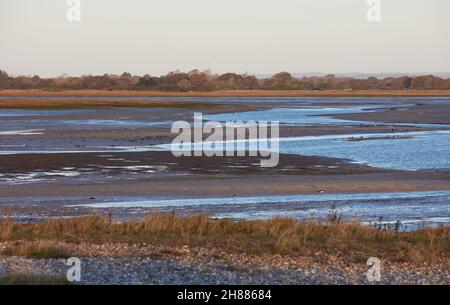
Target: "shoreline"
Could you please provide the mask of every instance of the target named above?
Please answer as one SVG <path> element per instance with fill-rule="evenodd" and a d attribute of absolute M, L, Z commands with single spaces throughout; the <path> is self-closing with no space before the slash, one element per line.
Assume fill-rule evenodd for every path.
<path fill-rule="evenodd" d="M 246 90 L 224 91 L 198 92 L 176 92 L 154 91 L 118 91 L 98 90 L 56 91 L 34 90 L 13 90 L 8 89 L 4 90 L 0 90 L 0 96 L 25 97 L 33 96 L 40 97 L 446 97 L 450 96 L 450 90 L 284 90 Z"/>
<path fill-rule="evenodd" d="M 281 218 L 265 221 L 246 221 L 214 220 L 205 215 L 182 217 L 171 214 L 152 214 L 143 221 L 119 223 L 97 216 L 36 224 L 18 224 L 1 220 L 0 225 L 6 230 L 0 243 L 0 280 L 17 274 L 63 278 L 68 270 L 64 260 L 69 257 L 80 258 L 83 272 L 82 281 L 77 284 L 237 284 L 369 284 L 366 277 L 368 268 L 366 262 L 369 257 L 379 257 L 383 265 L 383 274 L 381 284 L 448 284 L 450 280 L 449 258 L 446 254 L 448 247 L 448 228 L 425 229 L 413 232 L 399 232 L 330 219 L 327 224 L 301 222 Z"/>

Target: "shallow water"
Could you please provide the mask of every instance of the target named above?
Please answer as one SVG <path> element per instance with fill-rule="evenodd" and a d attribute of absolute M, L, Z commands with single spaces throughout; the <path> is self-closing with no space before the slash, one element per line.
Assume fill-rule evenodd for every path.
<path fill-rule="evenodd" d="M 367 134 L 332 135 L 312 137 L 280 138 L 280 153 L 328 157 L 346 159 L 376 167 L 393 169 L 408 170 L 450 168 L 450 133 L 446 131 L 432 131 L 426 132 Z M 359 122 L 333 118 L 332 115 L 346 113 L 371 112 L 377 109 L 389 107 L 393 105 L 359 105 L 348 107 L 281 108 L 274 108 L 267 110 L 204 116 L 205 119 L 223 121 L 274 121 L 278 120 L 281 124 L 314 126 L 321 125 L 337 125 L 341 126 L 362 125 L 397 125 L 434 128 L 450 128 L 448 125 L 430 124 L 408 124 Z M 383 139 L 359 141 L 344 140 L 351 137 L 356 138 L 382 137 L 384 136 L 396 136 L 401 138 L 393 139 Z M 403 108 L 410 105 L 402 105 Z"/>
<path fill-rule="evenodd" d="M 200 210 L 205 209 L 215 217 L 222 218 L 268 219 L 276 216 L 289 217 L 304 220 L 326 220 L 333 211 L 344 220 L 356 220 L 373 224 L 392 224 L 399 221 L 403 224 L 403 230 L 409 230 L 416 229 L 422 226 L 450 225 L 450 191 L 428 191 L 423 192 L 372 193 L 352 194 L 289 195 L 285 196 L 202 198 L 179 199 L 175 198 L 162 199 L 142 198 L 117 198 L 112 200 L 83 205 L 73 205 L 99 209 L 122 208 L 162 208 L 169 211 L 174 208 L 190 208 L 194 207 Z"/>
<path fill-rule="evenodd" d="M 336 119 L 332 115 L 368 112 L 372 112 L 382 108 L 393 107 L 407 107 L 425 99 L 425 98 L 367 98 L 363 99 L 359 98 L 163 98 L 169 101 L 179 101 L 223 103 L 280 103 L 289 107 L 277 107 L 262 111 L 255 111 L 210 115 L 205 115 L 204 119 L 224 121 L 237 120 L 278 121 L 282 124 L 293 125 L 383 125 L 383 123 L 376 123 Z M 5 131 L 25 129 L 36 129 L 40 128 L 51 129 L 67 126 L 73 129 L 84 128 L 126 128 L 160 126 L 170 126 L 170 122 L 158 119 L 152 109 L 139 109 L 139 113 L 149 113 L 149 119 L 134 120 L 125 118 L 128 113 L 134 113 L 137 109 L 127 108 L 121 108 L 120 113 L 124 115 L 124 119 L 67 119 L 66 117 L 73 115 L 89 115 L 94 117 L 98 114 L 114 113 L 118 109 L 71 109 L 49 110 L 34 110 L 0 109 L 0 130 Z M 138 97 L 98 97 L 94 98 L 76 97 L 0 97 L 0 103 L 2 99 L 53 100 L 123 100 L 135 101 L 144 100 L 160 100 L 160 98 Z M 323 103 L 355 103 L 354 106 L 319 107 L 314 104 Z M 450 100 L 445 98 L 426 98 L 429 103 L 439 103 Z M 441 125 L 423 124 L 414 126 L 431 127 L 444 127 Z M 412 124 L 396 124 L 391 123 L 387 125 L 414 125 Z M 368 102 L 372 104 L 361 105 Z"/>
<path fill-rule="evenodd" d="M 381 109 L 393 107 L 400 108 L 406 108 L 412 106 L 411 104 L 389 104 L 375 105 L 370 105 L 343 106 L 335 107 L 319 107 L 315 106 L 301 107 L 277 107 L 266 110 L 208 115 L 203 116 L 204 120 L 209 120 L 222 122 L 229 121 L 241 121 L 245 122 L 250 121 L 278 121 L 280 125 L 297 126 L 315 126 L 322 125 L 345 126 L 365 125 L 378 126 L 409 126 L 429 128 L 450 128 L 450 125 L 440 124 L 427 124 L 405 123 L 379 122 L 348 120 L 339 119 L 332 116 L 336 115 L 345 114 L 368 113 L 379 111 Z"/>
<path fill-rule="evenodd" d="M 123 128 L 150 127 L 169 127 L 171 122 L 166 121 L 144 120 L 120 119 L 65 119 L 62 117 L 59 119 L 29 119 L 25 117 L 22 119 L 2 121 L 1 132 L 6 132 L 18 129 L 38 129 L 45 130 L 52 129 L 69 128 L 73 130 L 80 129 L 97 129 L 114 128 L 119 129 Z"/>
<path fill-rule="evenodd" d="M 431 169 L 445 169 L 450 168 L 450 130 L 438 130 L 434 131 L 423 131 L 404 133 L 383 133 L 361 134 L 329 135 L 279 138 L 280 153 L 289 154 L 295 154 L 307 156 L 319 156 L 351 160 L 351 162 L 365 164 L 375 167 L 391 169 L 408 170 Z M 144 148 L 137 148 L 142 150 L 179 150 L 177 145 L 167 144 Z M 249 143 L 265 143 L 267 139 L 246 141 L 229 141 L 215 142 L 219 144 L 230 143 L 244 143 L 245 148 L 249 150 Z M 195 150 L 203 148 L 211 150 L 209 141 L 202 144 L 192 144 L 186 143 L 184 147 L 190 147 Z M 362 138 L 367 140 L 353 141 L 349 139 L 360 139 Z M 127 150 L 126 146 L 121 148 Z M 134 150 L 129 147 L 129 151 Z"/>
<path fill-rule="evenodd" d="M 430 131 L 403 133 L 389 133 L 355 134 L 294 137 L 279 139 L 280 152 L 286 154 L 295 154 L 307 156 L 318 156 L 345 159 L 355 163 L 359 163 L 381 168 L 405 170 L 436 169 L 450 169 L 450 131 L 442 130 L 440 131 Z M 20 147 L 19 151 L 9 147 L 0 151 L 0 155 L 23 154 L 45 154 L 68 153 L 122 152 L 166 151 L 179 147 L 168 144 L 166 145 L 142 146 L 89 147 L 77 150 L 59 149 L 28 149 Z M 348 138 L 371 138 L 379 137 L 375 140 L 349 141 Z M 395 139 L 383 139 L 387 136 L 395 136 L 400 137 Z M 195 144 L 192 149 L 200 149 L 203 145 Z M 400 138 L 405 135 L 408 138 Z"/>
<path fill-rule="evenodd" d="M 74 200 L 72 208 L 83 207 L 98 209 L 154 208 L 169 211 L 173 208 L 207 212 L 216 217 L 259 219 L 277 216 L 323 220 L 327 218 L 334 206 L 339 216 L 347 220 L 357 220 L 367 223 L 392 224 L 399 220 L 404 224 L 403 229 L 410 230 L 423 226 L 450 225 L 450 191 L 433 191 L 427 192 L 352 194 L 337 194 L 224 198 L 123 198 L 118 197 L 94 200 L 92 204 L 78 205 L 87 198 Z M 340 158 L 377 167 L 407 170 L 450 168 L 450 131 L 433 130 L 422 132 L 332 135 L 280 138 L 280 149 L 282 153 Z M 429 103 L 450 102 L 449 98 L 303 98 L 163 98 L 175 101 L 202 101 L 226 103 L 267 103 L 281 102 L 283 106 L 267 110 L 225 114 L 205 115 L 204 119 L 219 120 L 257 120 L 277 121 L 289 125 L 337 125 L 341 126 L 368 125 L 401 125 L 437 128 L 449 128 L 450 126 L 429 124 L 406 124 L 359 122 L 332 118 L 336 114 L 365 112 L 387 107 L 405 107 L 425 100 Z M 108 110 L 0 110 L 0 154 L 46 153 L 117 152 L 133 152 L 170 149 L 170 145 L 146 146 L 87 146 L 80 149 L 73 147 L 31 147 L 1 143 L 2 136 L 42 134 L 47 129 L 67 128 L 71 129 L 82 128 L 90 129 L 101 128 L 129 128 L 161 125 L 170 126 L 170 122 L 166 122 L 154 117 L 154 113 L 149 112 L 148 120 L 126 120 L 129 109 L 121 109 L 124 119 L 95 119 L 75 120 L 64 117 L 75 114 L 95 116 L 99 111 L 103 113 Z M 10 177 L 2 176 L 0 181 L 15 184 L 29 183 L 77 178 L 81 174 L 68 167 L 62 171 L 31 173 Z M 388 135 L 406 138 L 348 141 L 348 137 L 383 137 Z M 152 175 L 153 169 L 130 167 L 106 169 L 134 172 L 146 170 Z M 338 106 L 316 107 L 316 103 L 355 103 L 355 106 Z M 162 98 L 125 98 L 131 100 L 159 100 Z M 62 196 L 60 202 L 71 202 L 70 196 Z M 75 99 L 80 100 L 84 98 L 33 98 L 37 99 Z M 27 202 L 39 203 L 37 198 L 28 198 Z M 56 199 L 50 198 L 43 205 Z M 108 99 L 125 100 L 122 97 Z M 105 98 L 85 98 L 100 100 Z M 369 102 L 373 104 L 360 105 Z"/>
<path fill-rule="evenodd" d="M 39 135 L 44 133 L 40 132 L 44 130 L 42 129 L 31 129 L 29 130 L 16 130 L 0 131 L 0 136 L 3 135 L 9 135 L 7 136 L 14 135 Z"/>
<path fill-rule="evenodd" d="M 116 109 L 75 109 L 53 110 L 29 110 L 7 109 L 0 109 L 0 131 L 4 132 L 16 130 L 30 129 L 57 130 L 61 128 L 80 129 L 130 128 L 143 127 L 153 127 L 162 126 L 166 127 L 170 126 L 171 122 L 161 119 L 156 115 L 154 109 L 141 109 L 137 110 L 132 108 L 121 108 L 120 110 Z M 143 118 L 140 119 L 131 119 L 131 117 L 137 113 Z M 103 119 L 105 116 L 113 117 Z M 72 118 L 75 116 L 80 118 Z"/>
<path fill-rule="evenodd" d="M 346 159 L 352 160 L 354 162 L 382 168 L 406 170 L 433 169 L 437 169 L 450 168 L 450 131 L 436 131 L 434 132 L 419 132 L 392 134 L 378 134 L 366 135 L 362 134 L 348 135 L 333 137 L 311 137 L 287 139 L 281 142 L 280 149 L 282 153 L 305 155 L 306 156 L 319 156 Z M 386 135 L 407 136 L 410 138 L 366 140 L 364 141 L 351 141 L 345 140 L 349 137 L 381 137 Z"/>
<path fill-rule="evenodd" d="M 279 121 L 280 124 L 309 126 L 322 125 L 353 125 L 368 124 L 363 122 L 337 119 L 333 118 L 332 115 L 343 114 L 348 114 L 366 112 L 372 112 L 376 109 L 388 107 L 392 105 L 359 105 L 357 106 L 327 107 L 294 107 L 272 108 L 267 110 L 257 111 L 252 111 L 232 113 L 208 115 L 204 115 L 204 119 L 223 122 L 224 121 L 242 121 L 246 122 L 251 120 L 256 121 Z M 403 108 L 409 105 L 402 105 Z"/>

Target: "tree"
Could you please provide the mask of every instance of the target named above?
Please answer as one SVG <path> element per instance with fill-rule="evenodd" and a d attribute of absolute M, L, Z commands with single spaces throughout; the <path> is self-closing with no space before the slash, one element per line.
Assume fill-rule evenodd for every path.
<path fill-rule="evenodd" d="M 137 85 L 140 88 L 149 88 L 156 87 L 157 83 L 157 82 L 154 78 L 147 74 L 142 77 L 139 78 Z"/>
<path fill-rule="evenodd" d="M 276 74 L 272 76 L 271 81 L 271 85 L 272 89 L 276 89 L 285 90 L 290 89 L 290 86 L 293 80 L 293 78 L 291 74 L 287 72 L 282 72 Z"/>
<path fill-rule="evenodd" d="M 409 89 L 412 87 L 413 81 L 411 77 L 406 77 L 403 82 L 403 86 L 404 88 Z"/>
<path fill-rule="evenodd" d="M 98 89 L 109 90 L 151 90 L 174 91 L 202 91 L 225 90 L 298 90 L 353 89 L 358 90 L 379 89 L 383 90 L 390 89 L 439 89 L 450 90 L 450 79 L 439 78 L 431 75 L 417 76 L 390 77 L 382 79 L 371 77 L 364 79 L 345 77 L 339 77 L 331 74 L 324 77 L 315 76 L 296 78 L 287 72 L 278 73 L 267 79 L 258 79 L 254 76 L 245 74 L 227 73 L 219 75 L 206 71 L 193 70 L 187 73 L 176 71 L 158 77 L 154 77 L 147 74 L 143 76 L 134 76 L 126 71 L 119 76 L 107 74 L 99 75 L 84 75 L 80 77 L 69 77 L 65 75 L 61 77 L 51 78 L 41 78 L 37 75 L 33 76 L 21 76 L 13 77 L 4 71 L 0 70 L 0 89 L 31 89 L 64 90 Z"/>
<path fill-rule="evenodd" d="M 0 88 L 6 88 L 8 84 L 7 84 L 9 79 L 9 75 L 5 72 L 6 71 L 0 70 Z"/>

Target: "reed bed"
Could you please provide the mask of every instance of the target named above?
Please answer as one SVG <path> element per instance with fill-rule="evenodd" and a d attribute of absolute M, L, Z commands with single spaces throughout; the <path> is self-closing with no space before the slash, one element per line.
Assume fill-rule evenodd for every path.
<path fill-rule="evenodd" d="M 81 243 L 144 243 L 165 246 L 184 246 L 209 248 L 228 252 L 261 255 L 265 254 L 296 255 L 308 255 L 319 252 L 323 254 L 337 255 L 353 260 L 367 260 L 367 257 L 374 256 L 395 261 L 430 262 L 442 259 L 447 259 L 450 252 L 449 227 L 428 228 L 410 232 L 400 232 L 353 223 L 343 223 L 335 219 L 326 223 L 304 222 L 286 218 L 276 218 L 269 220 L 247 220 L 237 221 L 226 219 L 218 220 L 205 215 L 181 217 L 174 214 L 153 214 L 140 221 L 115 222 L 100 216 L 94 216 L 64 220 L 53 220 L 32 224 L 21 224 L 6 220 L 0 222 L 0 241 L 39 241 Z M 17 253 L 34 251 L 18 248 Z"/>

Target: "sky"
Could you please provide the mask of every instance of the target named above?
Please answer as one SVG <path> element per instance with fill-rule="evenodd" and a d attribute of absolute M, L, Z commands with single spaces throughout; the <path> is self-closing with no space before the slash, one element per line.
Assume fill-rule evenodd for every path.
<path fill-rule="evenodd" d="M 369 7 L 366 0 L 81 0 L 81 20 L 72 22 L 67 19 L 68 5 L 66 0 L 0 0 L 0 68 L 14 75 L 39 75 L 46 77 L 62 75 L 105 74 L 119 74 L 126 71 L 135 74 L 161 75 L 176 70 L 208 69 L 217 73 L 233 72 L 255 74 L 267 74 L 285 71 L 293 73 L 320 72 L 325 73 L 450 72 L 450 0 L 381 0 L 380 21 L 369 21 L 367 17 Z"/>

